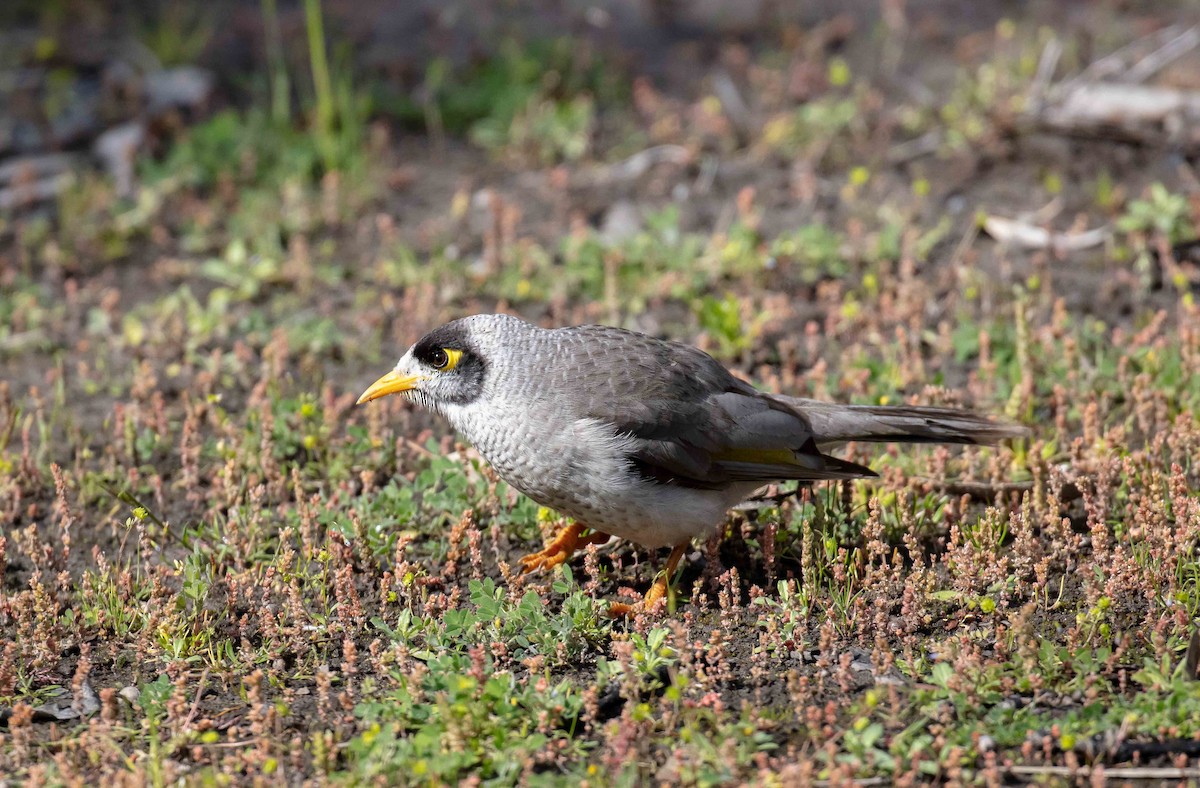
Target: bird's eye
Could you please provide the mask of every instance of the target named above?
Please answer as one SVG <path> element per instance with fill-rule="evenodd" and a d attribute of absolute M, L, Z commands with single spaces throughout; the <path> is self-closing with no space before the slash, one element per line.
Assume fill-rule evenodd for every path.
<path fill-rule="evenodd" d="M 435 369 L 442 371 L 449 371 L 455 368 L 463 355 L 463 351 L 457 349 L 447 348 L 439 348 L 432 351 L 426 360 L 429 365 Z"/>

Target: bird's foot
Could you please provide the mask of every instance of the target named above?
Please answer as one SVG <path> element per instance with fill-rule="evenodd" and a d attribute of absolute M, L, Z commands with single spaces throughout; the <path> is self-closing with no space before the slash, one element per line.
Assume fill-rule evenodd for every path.
<path fill-rule="evenodd" d="M 614 619 L 630 619 L 643 612 L 653 611 L 657 602 L 665 598 L 668 592 L 668 582 L 665 574 L 658 577 L 646 594 L 642 601 L 632 604 L 620 602 L 611 602 L 607 612 L 608 617 Z"/>
<path fill-rule="evenodd" d="M 620 602 L 611 602 L 606 615 L 611 619 L 631 619 L 644 609 L 644 603 L 640 602 L 635 604 L 631 604 Z"/>
<path fill-rule="evenodd" d="M 610 604 L 607 613 L 610 618 L 631 618 L 640 613 L 654 610 L 657 602 L 666 598 L 670 588 L 670 583 L 675 573 L 677 566 L 683 555 L 689 543 L 685 542 L 674 548 L 668 558 L 663 571 L 659 574 L 641 602 L 633 604 L 614 602 Z"/>
<path fill-rule="evenodd" d="M 590 544 L 603 544 L 611 537 L 607 534 L 596 531 L 584 536 L 585 525 L 574 523 L 562 529 L 552 541 L 542 550 L 519 558 L 523 573 L 529 573 L 536 570 L 549 570 L 569 560 L 576 551 Z"/>

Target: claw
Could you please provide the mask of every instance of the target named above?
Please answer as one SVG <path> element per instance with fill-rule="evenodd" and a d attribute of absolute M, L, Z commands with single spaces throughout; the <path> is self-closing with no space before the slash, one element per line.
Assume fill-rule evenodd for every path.
<path fill-rule="evenodd" d="M 610 538 L 608 534 L 594 532 L 586 536 L 581 536 L 586 526 L 574 522 L 561 530 L 555 538 L 543 550 L 521 557 L 518 562 L 522 565 L 522 572 L 526 574 L 538 570 L 549 570 L 567 561 L 579 549 L 589 544 L 602 544 Z"/>
<path fill-rule="evenodd" d="M 619 602 L 611 603 L 606 614 L 611 618 L 618 619 L 622 618 L 629 619 L 640 613 L 653 610 L 658 602 L 666 598 L 671 580 L 688 544 L 684 542 L 674 548 L 668 558 L 663 571 L 659 574 L 641 602 L 630 604 Z"/>
<path fill-rule="evenodd" d="M 612 602 L 607 611 L 607 616 L 612 619 L 631 619 L 644 609 L 644 603 L 631 604 L 620 602 Z"/>

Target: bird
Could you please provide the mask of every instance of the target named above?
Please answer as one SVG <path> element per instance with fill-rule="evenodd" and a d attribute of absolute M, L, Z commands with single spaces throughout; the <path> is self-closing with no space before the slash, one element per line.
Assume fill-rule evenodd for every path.
<path fill-rule="evenodd" d="M 692 540 L 710 535 L 726 521 L 727 511 L 766 484 L 791 480 L 806 484 L 877 476 L 870 468 L 826 452 L 848 442 L 992 444 L 1029 435 L 1027 427 L 963 410 L 939 407 L 839 404 L 760 391 L 699 348 L 601 324 L 547 329 L 506 314 L 479 314 L 458 319 L 431 330 L 411 346 L 392 369 L 366 388 L 357 404 L 398 393 L 444 417 L 515 490 L 572 519 L 543 549 L 520 558 L 523 571 L 548 570 L 567 561 L 580 548 L 616 537 L 650 548 L 673 548 L 640 604 L 612 603 L 608 612 L 625 617 L 650 608 L 667 594 L 678 564 Z"/>

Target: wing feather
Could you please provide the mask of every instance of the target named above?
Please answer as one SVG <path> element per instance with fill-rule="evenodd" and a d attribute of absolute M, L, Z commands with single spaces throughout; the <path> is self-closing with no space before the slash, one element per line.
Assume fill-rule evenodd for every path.
<path fill-rule="evenodd" d="M 704 489 L 721 489 L 737 482 L 757 481 L 846 479 L 875 475 L 868 468 L 823 454 L 818 448 L 811 425 L 799 409 L 762 393 L 735 377 L 717 361 L 696 348 L 607 327 L 587 326 L 557 332 L 572 349 L 575 362 L 558 371 L 570 381 L 584 416 L 606 422 L 628 439 L 630 464 L 642 477 L 661 483 Z"/>

